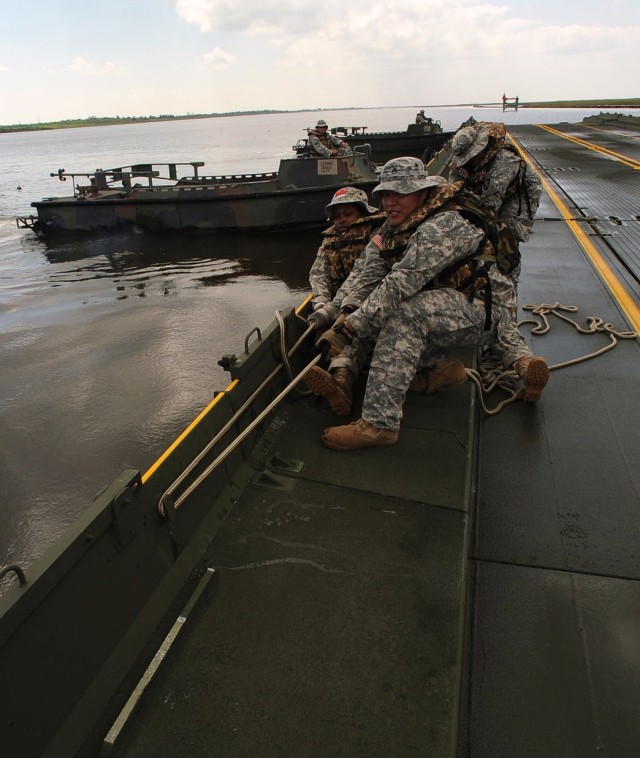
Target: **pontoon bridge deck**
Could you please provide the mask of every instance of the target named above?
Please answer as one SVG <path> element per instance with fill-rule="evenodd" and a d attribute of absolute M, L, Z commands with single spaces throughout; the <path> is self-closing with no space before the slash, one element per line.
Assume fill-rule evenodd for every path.
<path fill-rule="evenodd" d="M 640 750 L 640 570 L 639 452 L 640 364 L 637 340 L 620 339 L 614 350 L 554 372 L 541 402 L 531 408 L 519 402 L 490 417 L 481 418 L 473 385 L 425 399 L 409 395 L 399 445 L 390 449 L 344 453 L 326 450 L 317 441 L 323 426 L 338 422 L 321 403 L 282 409 L 272 443 L 282 460 L 300 462 L 301 471 L 273 470 L 244 491 L 206 555 L 217 576 L 194 612 L 195 622 L 147 695 L 147 704 L 134 716 L 124 757 L 170 754 L 243 756 L 471 756 L 478 758 L 610 755 L 635 757 Z M 542 172 L 560 207 L 545 193 L 531 241 L 525 246 L 519 303 L 576 306 L 577 313 L 558 310 L 586 328 L 588 316 L 598 317 L 622 333 L 639 328 L 640 224 L 640 133 L 563 124 L 556 128 L 522 127 L 510 129 Z M 550 333 L 535 337 L 523 326 L 535 350 L 553 365 L 593 352 L 610 343 L 608 333 L 584 334 L 550 314 Z M 614 278 L 605 285 L 600 260 Z"/>
<path fill-rule="evenodd" d="M 242 448 L 243 459 L 176 563 L 193 563 L 190 597 L 181 598 L 155 645 L 160 650 L 119 718 L 117 714 L 139 679 L 123 678 L 118 709 L 93 726 L 104 699 L 103 684 L 118 680 L 117 657 L 82 662 L 100 668 L 90 687 L 70 676 L 78 701 L 60 724 L 38 715 L 52 699 L 61 711 L 65 688 L 50 680 L 45 694 L 32 687 L 25 712 L 16 696 L 6 700 L 13 724 L 3 732 L 5 743 L 25 746 L 22 755 L 73 756 L 82 742 L 102 754 L 128 758 L 219 755 L 228 758 L 339 757 L 580 758 L 603 755 L 634 758 L 640 753 L 640 536 L 639 457 L 640 359 L 638 341 L 627 333 L 640 330 L 640 132 L 624 126 L 567 125 L 510 129 L 545 178 L 546 188 L 531 241 L 524 246 L 519 304 L 574 306 L 577 312 L 554 308 L 587 328 L 591 316 L 602 331 L 586 334 L 550 312 L 546 335 L 521 327 L 534 349 L 554 366 L 612 345 L 607 353 L 554 371 L 540 402 L 531 407 L 515 401 L 493 416 L 484 416 L 473 384 L 427 397 L 409 394 L 399 442 L 392 448 L 344 453 L 323 449 L 318 438 L 323 427 L 340 422 L 320 400 L 291 394 L 279 405 L 257 448 Z M 133 593 L 151 571 L 134 554 L 154 516 L 127 521 L 127 501 L 113 502 L 116 550 L 103 547 L 113 574 L 93 612 L 118 593 Z M 69 666 L 49 660 L 83 637 L 81 609 L 70 608 L 42 660 L 55 673 Z M 253 382 L 251 345 L 232 370 L 241 385 Z M 185 526 L 180 512 L 169 532 L 172 543 L 180 544 Z M 28 643 L 22 639 L 1 661 L 8 668 Z M 117 648 L 123 653 L 133 646 L 133 630 Z M 70 594 L 77 597 L 82 583 L 75 570 Z M 152 473 L 140 491 L 156 486 Z"/>

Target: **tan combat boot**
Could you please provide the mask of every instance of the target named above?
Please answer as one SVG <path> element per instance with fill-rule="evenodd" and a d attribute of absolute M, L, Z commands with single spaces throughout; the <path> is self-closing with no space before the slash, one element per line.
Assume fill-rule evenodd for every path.
<path fill-rule="evenodd" d="M 433 394 L 441 389 L 460 386 L 467 382 L 467 378 L 465 368 L 461 360 L 453 359 L 448 359 L 439 363 L 434 367 L 417 373 L 409 385 L 409 390 L 417 393 L 426 394 Z"/>
<path fill-rule="evenodd" d="M 338 415 L 347 415 L 351 412 L 352 402 L 352 387 L 356 378 L 355 374 L 347 368 L 339 368 L 330 373 L 314 365 L 305 375 L 305 381 L 308 387 L 316 394 L 326 398 L 332 411 Z"/>
<path fill-rule="evenodd" d="M 371 447 L 390 446 L 396 444 L 398 437 L 398 432 L 385 429 L 380 429 L 370 424 L 362 418 L 348 425 L 326 428 L 322 435 L 322 443 L 327 447 L 338 450 L 346 450 Z"/>
<path fill-rule="evenodd" d="M 513 368 L 518 375 L 523 380 L 524 386 L 523 398 L 525 402 L 535 402 L 540 399 L 541 394 L 549 379 L 549 369 L 545 360 L 541 357 L 531 357 L 525 356 L 514 361 Z"/>

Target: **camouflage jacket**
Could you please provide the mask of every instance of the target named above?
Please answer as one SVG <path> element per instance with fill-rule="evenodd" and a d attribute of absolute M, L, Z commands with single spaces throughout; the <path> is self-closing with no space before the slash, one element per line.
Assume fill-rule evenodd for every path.
<path fill-rule="evenodd" d="M 457 211 L 443 211 L 426 219 L 416 230 L 409 240 L 403 257 L 392 265 L 391 270 L 374 240 L 365 249 L 364 264 L 356 283 L 342 305 L 357 309 L 347 317 L 350 324 L 360 337 L 368 336 L 374 328 L 381 328 L 384 323 L 398 308 L 403 301 L 419 293 L 443 271 L 458 262 L 462 262 L 476 251 L 483 238 L 482 231 L 466 220 Z"/>
<path fill-rule="evenodd" d="M 452 163 L 449 177 L 451 181 L 464 180 L 466 186 L 491 204 L 500 219 L 508 225 L 517 240 L 525 242 L 529 239 L 538 205 L 538 201 L 533 202 L 530 207 L 523 200 L 517 186 L 522 171 L 523 161 L 518 154 L 505 147 L 491 150 L 470 173 L 464 166 L 458 168 Z M 534 172 L 529 171 L 527 180 L 540 184 L 540 180 Z"/>
<path fill-rule="evenodd" d="M 385 215 L 381 213 L 363 217 L 350 225 L 346 231 L 340 233 L 332 226 L 323 232 L 323 240 L 310 271 L 309 280 L 313 295 L 312 303 L 315 310 L 332 302 L 340 288 L 351 273 L 358 259 L 368 243 L 372 234 L 384 221 Z M 339 302 L 335 303 L 335 310 L 339 311 Z"/>
<path fill-rule="evenodd" d="M 326 157 L 331 157 L 331 150 L 341 148 L 342 140 L 336 136 L 329 133 L 322 135 L 314 129 L 307 129 L 309 145 L 316 154 Z"/>

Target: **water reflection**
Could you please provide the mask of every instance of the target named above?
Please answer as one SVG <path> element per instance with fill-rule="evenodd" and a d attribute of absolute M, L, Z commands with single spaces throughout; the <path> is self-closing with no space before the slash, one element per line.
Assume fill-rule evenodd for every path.
<path fill-rule="evenodd" d="M 281 281 L 294 290 L 308 285 L 308 272 L 320 238 L 318 230 L 264 234 L 233 234 L 209 236 L 188 236 L 177 234 L 121 233 L 95 238 L 83 238 L 68 236 L 43 237 L 37 240 L 37 246 L 48 262 L 57 267 L 46 274 L 53 285 L 97 279 L 107 276 L 138 288 L 140 297 L 151 282 L 174 277 L 187 277 L 193 286 L 217 286 L 246 275 L 259 276 Z M 71 268 L 62 266 L 66 263 L 82 264 Z"/>
<path fill-rule="evenodd" d="M 271 321 L 275 310 L 297 305 L 308 292 L 308 273 L 320 239 L 319 231 L 292 234 L 201 236 L 122 234 L 90 238 L 38 238 L 31 233 L 0 247 L 3 263 L 0 272 L 0 308 L 4 325 L 0 337 L 0 437 L 12 443 L 0 458 L 0 520 L 0 562 L 16 561 L 26 566 L 82 512 L 98 489 L 111 481 L 126 468 L 146 469 L 209 402 L 214 392 L 227 386 L 230 377 L 216 363 L 222 355 L 238 350 L 248 332 Z"/>

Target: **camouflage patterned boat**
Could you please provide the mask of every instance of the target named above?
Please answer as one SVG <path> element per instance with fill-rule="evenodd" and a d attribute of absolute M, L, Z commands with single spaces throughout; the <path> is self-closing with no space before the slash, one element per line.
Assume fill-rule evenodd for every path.
<path fill-rule="evenodd" d="M 38 214 L 16 219 L 18 226 L 44 234 L 106 231 L 134 226 L 145 231 L 196 231 L 218 232 L 311 228 L 325 223 L 324 208 L 338 187 L 352 185 L 368 191 L 378 180 L 366 148 L 358 148 L 352 155 L 329 158 L 301 156 L 280 160 L 279 172 L 217 176 L 200 176 L 198 170 L 205 164 L 201 162 L 154 164 L 141 164 L 83 173 L 68 173 L 63 169 L 51 175 L 73 183 L 73 195 L 52 197 L 31 203 Z M 189 166 L 192 174 L 178 179 L 178 172 L 182 166 Z M 135 180 L 145 180 L 144 186 Z"/>
<path fill-rule="evenodd" d="M 375 163 L 382 164 L 395 157 L 406 156 L 420 157 L 425 163 L 455 134 L 455 131 L 443 131 L 440 121 L 432 120 L 425 124 L 408 124 L 406 131 L 392 132 L 368 132 L 366 126 L 359 126 L 347 127 L 341 126 L 332 128 L 331 132 L 340 137 L 353 149 L 357 149 L 365 145 L 369 145 L 372 159 Z M 307 139 L 300 139 L 297 146 L 297 152 L 302 155 L 308 151 Z"/>

